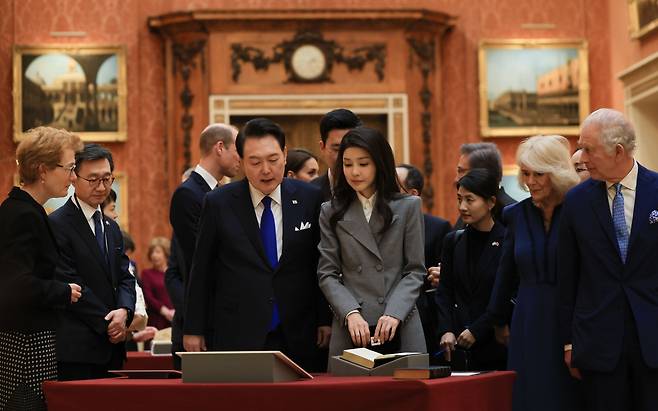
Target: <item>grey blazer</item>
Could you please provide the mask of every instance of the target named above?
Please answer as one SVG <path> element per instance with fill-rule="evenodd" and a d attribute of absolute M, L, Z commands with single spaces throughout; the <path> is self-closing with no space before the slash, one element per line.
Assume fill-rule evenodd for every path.
<path fill-rule="evenodd" d="M 426 352 L 426 345 L 420 319 L 415 305 L 421 289 L 425 273 L 424 260 L 424 227 L 419 197 L 407 196 L 389 202 L 393 215 L 391 226 L 383 235 L 377 234 L 384 223 L 383 218 L 374 209 L 368 224 L 359 200 L 354 200 L 342 219 L 337 222 L 335 233 L 328 220 L 334 211 L 330 202 L 323 203 L 320 218 L 321 240 L 319 245 L 320 257 L 318 267 L 319 284 L 333 311 L 332 335 L 329 350 L 331 356 L 340 355 L 344 349 L 353 347 L 345 322 L 345 317 L 350 311 L 358 309 L 365 320 L 371 325 L 375 325 L 382 314 L 401 319 L 397 332 L 401 333 L 401 351 Z"/>

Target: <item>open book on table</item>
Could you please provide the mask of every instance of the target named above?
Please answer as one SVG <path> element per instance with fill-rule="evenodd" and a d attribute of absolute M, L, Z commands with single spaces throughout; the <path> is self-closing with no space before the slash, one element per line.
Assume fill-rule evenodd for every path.
<path fill-rule="evenodd" d="M 368 368 L 374 368 L 378 366 L 402 357 L 422 353 L 414 352 L 404 352 L 388 354 L 381 354 L 375 351 L 364 348 L 356 348 L 352 349 L 345 349 L 340 357 L 345 360 L 362 366 Z"/>

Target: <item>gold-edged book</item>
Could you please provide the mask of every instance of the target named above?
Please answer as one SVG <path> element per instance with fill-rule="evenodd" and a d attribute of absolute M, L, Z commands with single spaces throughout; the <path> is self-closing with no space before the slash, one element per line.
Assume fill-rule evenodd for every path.
<path fill-rule="evenodd" d="M 362 366 L 368 368 L 374 368 L 378 366 L 402 357 L 415 354 L 421 354 L 417 352 L 407 352 L 387 354 L 381 354 L 375 351 L 364 348 L 356 348 L 352 349 L 345 349 L 340 357 L 345 360 Z"/>
<path fill-rule="evenodd" d="M 393 378 L 398 379 L 431 379 L 438 378 L 447 377 L 451 375 L 451 368 L 448 366 L 428 366 L 430 367 L 414 368 L 399 368 L 394 371 Z"/>

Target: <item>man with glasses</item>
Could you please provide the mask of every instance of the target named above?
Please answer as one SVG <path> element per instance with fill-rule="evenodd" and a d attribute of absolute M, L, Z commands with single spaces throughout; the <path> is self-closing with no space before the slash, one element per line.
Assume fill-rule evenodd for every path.
<path fill-rule="evenodd" d="M 69 171 L 75 171 L 77 178 L 74 182 L 75 194 L 60 208 L 50 215 L 54 233 L 61 255 L 56 271 L 56 276 L 59 280 L 82 285 L 85 298 L 59 312 L 56 347 L 59 380 L 93 379 L 107 377 L 107 370 L 121 368 L 125 357 L 124 343 L 127 324 L 130 324 L 135 307 L 135 280 L 128 270 L 129 260 L 125 254 L 122 234 L 116 223 L 103 215 L 100 206 L 109 194 L 114 178 L 113 174 L 114 165 L 111 153 L 102 146 L 95 144 L 86 144 L 84 150 L 76 154 L 76 166 Z"/>

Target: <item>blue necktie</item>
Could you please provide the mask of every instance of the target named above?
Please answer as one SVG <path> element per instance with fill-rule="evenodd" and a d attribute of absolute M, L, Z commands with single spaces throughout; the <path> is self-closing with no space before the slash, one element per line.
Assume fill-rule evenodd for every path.
<path fill-rule="evenodd" d="M 278 260 L 277 243 L 276 230 L 274 218 L 271 208 L 271 197 L 265 196 L 261 201 L 264 207 L 264 209 L 261 217 L 260 234 L 266 256 L 273 270 L 278 267 Z M 270 325 L 270 331 L 275 330 L 280 322 L 277 304 L 274 300 L 273 305 L 273 310 Z"/>
<path fill-rule="evenodd" d="M 624 199 L 621 190 L 623 186 L 619 183 L 614 185 L 616 193 L 612 205 L 612 212 L 613 222 L 617 239 L 622 262 L 625 263 L 626 261 L 627 252 L 629 236 L 626 223 L 624 207 Z"/>
<path fill-rule="evenodd" d="M 98 210 L 94 212 L 93 216 L 95 231 L 95 235 L 97 243 L 103 259 L 107 262 L 107 255 L 105 243 L 105 239 L 103 233 L 102 221 L 100 212 Z"/>

